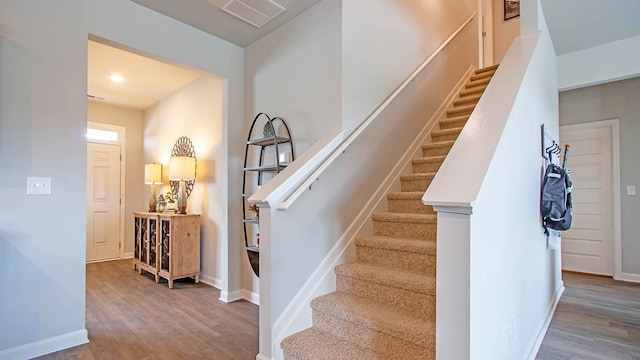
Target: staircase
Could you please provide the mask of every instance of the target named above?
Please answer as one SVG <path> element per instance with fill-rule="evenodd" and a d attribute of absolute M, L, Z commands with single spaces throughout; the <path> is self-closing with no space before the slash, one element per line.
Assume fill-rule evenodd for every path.
<path fill-rule="evenodd" d="M 286 360 L 383 359 L 435 359 L 436 215 L 431 207 L 422 204 L 421 198 L 462 129 L 495 71 L 497 66 L 476 70 L 471 76 L 447 113 L 446 118 L 439 121 L 439 129 L 431 132 L 431 143 L 422 145 L 422 157 L 412 159 L 413 174 L 401 176 L 401 192 L 391 192 L 387 194 L 388 212 L 373 214 L 374 235 L 356 238 L 357 262 L 336 266 L 337 291 L 312 300 L 313 327 L 284 339 L 281 344 Z"/>

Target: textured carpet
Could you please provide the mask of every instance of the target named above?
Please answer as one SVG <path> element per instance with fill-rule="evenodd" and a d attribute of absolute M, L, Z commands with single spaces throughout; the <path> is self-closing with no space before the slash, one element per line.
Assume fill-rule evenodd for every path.
<path fill-rule="evenodd" d="M 421 198 L 466 123 L 498 66 L 478 70 L 472 74 L 435 131 L 430 132 L 432 142 L 422 145 L 422 156 L 411 160 L 413 174 L 400 176 L 401 192 L 387 193 L 388 212 L 373 214 L 374 235 L 356 238 L 357 262 L 335 267 L 337 291 L 312 300 L 313 327 L 284 339 L 281 344 L 286 360 L 359 359 L 435 359 L 436 223 L 437 218 L 432 207 L 422 204 Z"/>

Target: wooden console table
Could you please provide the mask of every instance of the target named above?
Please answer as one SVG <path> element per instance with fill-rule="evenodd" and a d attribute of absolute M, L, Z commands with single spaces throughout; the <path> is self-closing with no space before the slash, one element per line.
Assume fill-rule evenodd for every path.
<path fill-rule="evenodd" d="M 192 214 L 177 214 L 169 212 L 158 213 L 142 212 L 134 212 L 134 249 L 133 270 L 137 269 L 139 274 L 144 270 L 154 275 L 157 284 L 160 278 L 167 278 L 169 288 L 173 288 L 173 280 L 193 276 L 197 284 L 199 282 L 200 268 L 200 215 Z"/>

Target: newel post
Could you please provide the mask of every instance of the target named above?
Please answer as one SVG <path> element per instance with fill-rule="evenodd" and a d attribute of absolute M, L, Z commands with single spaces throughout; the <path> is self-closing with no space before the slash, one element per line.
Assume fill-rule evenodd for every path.
<path fill-rule="evenodd" d="M 257 360 L 265 360 L 272 359 L 273 355 L 273 344 L 271 304 L 271 257 L 272 231 L 271 227 L 272 209 L 267 202 L 258 203 L 260 216 L 259 221 L 261 242 L 260 240 L 260 262 L 259 266 L 260 270 L 259 285 L 260 302 L 259 313 L 259 353 L 256 357 Z"/>
<path fill-rule="evenodd" d="M 471 346 L 470 328 L 470 254 L 471 208 L 466 208 L 442 206 L 433 206 L 437 214 L 437 263 L 436 278 L 437 282 L 436 291 L 436 360 L 448 360 L 452 359 L 465 360 L 471 358 L 470 350 Z"/>

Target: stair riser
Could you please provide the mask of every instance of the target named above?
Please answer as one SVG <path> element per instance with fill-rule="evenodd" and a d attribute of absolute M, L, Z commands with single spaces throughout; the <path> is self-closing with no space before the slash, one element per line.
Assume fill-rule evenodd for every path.
<path fill-rule="evenodd" d="M 432 180 L 433 179 L 420 179 L 418 180 L 401 180 L 401 191 L 403 192 L 426 191 Z"/>
<path fill-rule="evenodd" d="M 455 132 L 457 133 L 445 134 L 431 134 L 432 141 L 437 142 L 443 141 L 456 140 L 459 134 L 459 132 Z"/>
<path fill-rule="evenodd" d="M 465 90 L 478 90 L 478 92 L 475 92 L 474 95 L 476 95 L 483 92 L 486 88 L 486 84 L 478 83 L 473 83 L 465 85 Z M 463 97 L 462 95 L 461 93 L 461 97 Z"/>
<path fill-rule="evenodd" d="M 388 199 L 388 211 L 395 213 L 403 213 L 426 214 L 436 214 L 433 210 L 432 206 L 427 206 L 423 204 L 421 200 L 417 199 L 412 199 L 408 200 L 402 199 Z"/>
<path fill-rule="evenodd" d="M 471 96 L 463 98 L 456 100 L 453 102 L 453 106 L 456 107 L 471 105 L 475 105 L 477 104 L 479 100 L 479 95 L 474 95 L 476 96 Z"/>
<path fill-rule="evenodd" d="M 465 87 L 467 89 L 475 88 L 480 87 L 484 87 L 488 84 L 490 79 L 483 79 L 481 80 L 473 81 L 466 84 Z"/>
<path fill-rule="evenodd" d="M 464 98 L 470 96 L 474 96 L 483 93 L 485 87 L 478 87 L 476 88 L 466 89 L 460 92 L 460 98 Z"/>
<path fill-rule="evenodd" d="M 469 115 L 473 112 L 474 108 L 469 108 L 466 107 L 462 108 L 456 108 L 447 111 L 447 116 L 449 117 L 453 117 Z"/>
<path fill-rule="evenodd" d="M 423 163 L 413 164 L 412 168 L 414 174 L 421 173 L 426 173 L 437 172 L 442 163 L 443 162 L 437 162 L 433 163 Z"/>
<path fill-rule="evenodd" d="M 490 78 L 494 75 L 495 71 L 489 71 L 485 72 L 479 73 L 473 75 L 470 77 L 470 81 L 476 81 L 481 79 Z"/>
<path fill-rule="evenodd" d="M 463 127 L 466 123 L 468 119 L 469 118 L 464 118 L 459 120 L 453 121 L 440 121 L 439 126 L 440 130 L 444 130 L 454 128 L 458 128 Z"/>
<path fill-rule="evenodd" d="M 443 155 L 447 155 L 451 148 L 451 146 L 444 146 L 446 147 L 428 148 L 423 148 L 423 157 L 438 156 Z"/>
<path fill-rule="evenodd" d="M 313 314 L 313 323 L 319 330 L 328 332 L 342 339 L 350 341 L 379 354 L 381 359 L 405 359 L 409 360 L 422 359 L 435 359 L 435 345 L 430 348 L 423 347 L 415 344 L 368 328 L 359 324 L 344 320 L 332 313 L 324 313 L 314 309 Z M 424 339 L 427 343 L 434 344 L 435 339 Z"/>
<path fill-rule="evenodd" d="M 437 231 L 436 224 L 426 224 L 404 223 L 380 221 L 374 221 L 373 225 L 374 227 L 374 235 L 396 237 L 429 240 L 435 240 Z"/>
<path fill-rule="evenodd" d="M 360 262 L 378 265 L 400 270 L 429 275 L 435 275 L 436 267 L 436 258 L 432 255 L 403 251 L 387 249 L 375 248 L 364 246 L 357 246 L 356 251 L 357 257 L 357 261 Z"/>
<path fill-rule="evenodd" d="M 390 287 L 377 283 L 341 276 L 337 276 L 337 291 L 351 294 L 363 298 L 378 302 L 404 311 L 413 316 L 427 320 L 435 320 L 435 297 L 431 295 L 417 293 L 412 291 Z"/>

